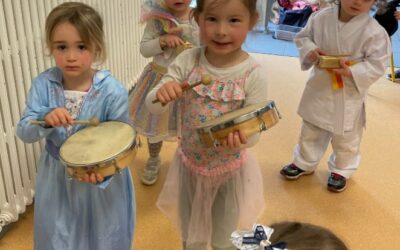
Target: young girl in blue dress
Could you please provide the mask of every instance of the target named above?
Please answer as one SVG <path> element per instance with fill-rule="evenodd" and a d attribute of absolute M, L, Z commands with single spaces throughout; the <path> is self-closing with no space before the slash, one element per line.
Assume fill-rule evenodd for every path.
<path fill-rule="evenodd" d="M 94 70 L 91 63 L 97 62 L 102 63 L 105 59 L 104 35 L 102 19 L 94 9 L 82 3 L 68 2 L 55 7 L 48 16 L 46 22 L 46 40 L 48 48 L 56 63 L 56 67 L 49 68 L 34 79 L 28 96 L 25 110 L 17 128 L 17 136 L 28 144 L 44 139 L 46 143 L 39 161 L 36 183 L 36 191 L 34 209 L 34 249 L 39 250 L 78 250 L 98 250 L 121 249 L 130 250 L 134 229 L 135 201 L 133 185 L 129 168 L 126 168 L 105 182 L 102 176 L 91 174 L 80 180 L 69 178 L 64 165 L 59 160 L 59 148 L 73 134 L 84 127 L 80 125 L 72 125 L 74 120 L 87 120 L 94 116 L 103 121 L 113 120 L 128 123 L 128 93 L 124 86 L 106 70 Z M 29 124 L 33 120 L 46 120 L 47 126 Z"/>

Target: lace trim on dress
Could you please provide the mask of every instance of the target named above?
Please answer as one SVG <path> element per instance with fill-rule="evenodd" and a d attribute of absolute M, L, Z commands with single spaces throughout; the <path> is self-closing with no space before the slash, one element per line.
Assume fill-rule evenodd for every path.
<path fill-rule="evenodd" d="M 233 173 L 234 171 L 235 170 L 240 168 L 247 159 L 247 150 L 245 149 L 241 150 L 240 157 L 230 161 L 227 163 L 223 165 L 221 165 L 217 167 L 209 168 L 209 164 L 200 165 L 196 163 L 193 159 L 190 158 L 185 155 L 181 148 L 178 148 L 178 153 L 182 160 L 184 166 L 188 168 L 193 172 L 200 175 L 209 177 L 213 177 L 222 176 L 227 173 Z"/>

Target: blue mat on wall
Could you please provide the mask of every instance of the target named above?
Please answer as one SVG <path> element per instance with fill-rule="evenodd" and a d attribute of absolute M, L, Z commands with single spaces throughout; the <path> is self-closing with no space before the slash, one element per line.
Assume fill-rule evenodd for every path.
<path fill-rule="evenodd" d="M 286 41 L 273 38 L 273 32 L 275 29 L 275 25 L 270 26 L 271 33 L 257 32 L 250 32 L 247 36 L 246 40 L 242 47 L 246 51 L 252 53 L 270 54 L 277 55 L 285 56 L 298 57 L 299 55 L 298 51 L 293 41 Z M 395 67 L 400 67 L 400 28 L 392 37 L 392 49 L 394 57 L 394 63 Z"/>

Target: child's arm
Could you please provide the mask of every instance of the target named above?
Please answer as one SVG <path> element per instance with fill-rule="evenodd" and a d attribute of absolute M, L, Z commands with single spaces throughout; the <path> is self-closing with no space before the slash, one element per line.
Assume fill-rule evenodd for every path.
<path fill-rule="evenodd" d="M 179 35 L 182 31 L 183 30 L 178 27 L 174 27 L 176 28 L 171 28 L 168 33 L 169 34 L 162 35 L 160 36 L 159 41 L 162 49 L 169 48 L 175 48 L 179 46 L 179 45 L 183 45 L 185 42 L 181 39 Z"/>
<path fill-rule="evenodd" d="M 249 77 L 245 84 L 245 88 L 246 98 L 244 104 L 244 106 L 255 104 L 262 102 L 268 102 L 268 88 L 266 76 L 266 70 L 261 66 L 256 68 L 255 68 Z M 251 147 L 257 144 L 259 140 L 261 132 L 247 138 L 247 142 L 242 147 Z"/>
<path fill-rule="evenodd" d="M 157 94 L 165 93 L 173 91 L 176 96 L 169 96 L 169 101 L 174 100 L 182 95 L 182 90 L 178 85 L 184 81 L 187 77 L 190 71 L 193 67 L 195 60 L 196 53 L 196 49 L 185 51 L 178 55 L 178 56 L 171 64 L 168 68 L 168 74 L 164 75 L 159 84 L 154 87 L 148 94 L 146 97 L 146 106 L 150 112 L 156 114 L 160 114 L 164 112 L 168 109 L 168 104 L 163 106 L 161 102 L 153 103 L 153 101 L 157 99 L 158 95 Z M 163 87 L 163 85 L 168 83 L 169 86 Z M 164 88 L 161 90 L 159 89 Z"/>
<path fill-rule="evenodd" d="M 146 97 L 145 104 L 149 111 L 154 114 L 159 114 L 163 113 L 168 110 L 169 103 L 181 97 L 182 93 L 182 89 L 177 79 L 173 78 L 168 75 L 163 77 L 162 81 L 151 90 Z M 153 102 L 158 99 L 160 102 Z"/>
<path fill-rule="evenodd" d="M 155 21 L 153 20 L 147 22 L 142 38 L 140 44 L 140 53 L 146 58 L 154 57 L 155 56 L 159 54 L 164 53 L 163 52 L 159 39 L 160 35 L 158 30 L 157 30 Z"/>
<path fill-rule="evenodd" d="M 315 62 L 312 57 L 311 53 L 314 51 L 318 53 L 318 48 L 314 41 L 313 36 L 314 36 L 313 31 L 314 22 L 313 19 L 314 14 L 312 14 L 303 30 L 300 31 L 296 36 L 294 40 L 299 51 L 300 57 L 301 69 L 303 70 L 307 70 L 312 67 Z"/>
<path fill-rule="evenodd" d="M 147 23 L 144 31 L 142 39 L 140 45 L 140 51 L 142 55 L 146 58 L 150 58 L 163 53 L 163 50 L 165 47 L 174 48 L 185 43 L 183 40 L 173 32 L 170 34 L 160 35 L 159 31 L 157 28 L 156 21 L 152 20 Z"/>
<path fill-rule="evenodd" d="M 52 127 L 56 127 L 72 125 L 73 123 L 73 119 L 68 111 L 63 107 L 57 107 L 45 115 L 44 120 L 45 121 L 47 126 Z"/>
<path fill-rule="evenodd" d="M 349 67 L 353 79 L 356 87 L 359 93 L 366 94 L 367 89 L 382 76 L 385 72 L 385 68 L 389 63 L 389 59 L 391 52 L 391 45 L 390 40 L 386 32 L 383 28 L 379 26 L 379 29 L 374 31 L 372 30 L 369 32 L 373 32 L 368 42 L 365 46 L 364 60 Z"/>
<path fill-rule="evenodd" d="M 127 123 L 130 123 L 128 108 L 128 92 L 124 86 L 113 78 L 110 78 L 118 84 L 111 84 L 106 97 L 104 106 L 105 108 L 104 112 L 104 116 L 106 121 L 119 121 Z"/>
<path fill-rule="evenodd" d="M 244 106 L 246 106 L 259 103 L 268 101 L 268 88 L 266 76 L 266 70 L 261 66 L 256 67 L 249 76 L 245 84 L 245 92 L 246 96 L 245 99 Z"/>
<path fill-rule="evenodd" d="M 163 104 L 165 105 L 166 104 L 170 102 L 174 101 L 178 99 L 182 96 L 183 90 L 182 85 L 178 82 L 174 80 L 167 82 L 161 86 L 158 90 L 156 94 L 157 100 Z"/>
<path fill-rule="evenodd" d="M 26 101 L 26 106 L 23 114 L 19 122 L 18 121 L 16 132 L 18 137 L 23 141 L 27 143 L 32 143 L 38 141 L 43 138 L 49 135 L 55 128 L 45 126 L 37 125 L 32 125 L 29 123 L 33 120 L 44 120 L 46 115 L 51 112 L 54 108 L 49 106 L 48 99 L 48 91 L 43 83 L 38 81 L 40 80 L 34 79 Z"/>
<path fill-rule="evenodd" d="M 400 11 L 395 11 L 394 14 L 394 16 L 396 20 L 400 20 Z"/>
<path fill-rule="evenodd" d="M 262 102 L 267 102 L 268 100 L 267 94 L 268 90 L 267 87 L 267 83 L 264 71 L 261 67 L 256 67 L 250 75 L 245 84 L 245 92 L 246 96 L 245 99 L 244 106 L 255 104 Z M 259 140 L 261 133 L 257 133 L 247 138 L 245 135 L 240 132 L 236 132 L 230 134 L 226 140 L 222 141 L 222 145 L 226 147 L 232 148 L 236 148 L 238 147 L 242 148 L 246 148 L 254 146 Z"/>

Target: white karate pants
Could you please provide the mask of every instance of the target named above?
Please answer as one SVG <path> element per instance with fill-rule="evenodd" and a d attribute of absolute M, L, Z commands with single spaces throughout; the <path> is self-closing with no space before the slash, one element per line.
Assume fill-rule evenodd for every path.
<path fill-rule="evenodd" d="M 360 160 L 360 145 L 362 137 L 364 124 L 361 118 L 354 130 L 349 132 L 345 132 L 344 135 L 337 135 L 333 133 L 315 126 L 304 120 L 303 121 L 299 142 L 294 149 L 293 163 L 304 171 L 315 171 L 328 146 L 329 142 L 331 142 L 333 151 L 328 160 L 328 166 L 330 171 L 341 175 L 348 179 L 358 168 Z"/>

